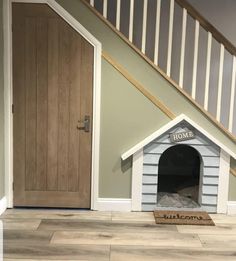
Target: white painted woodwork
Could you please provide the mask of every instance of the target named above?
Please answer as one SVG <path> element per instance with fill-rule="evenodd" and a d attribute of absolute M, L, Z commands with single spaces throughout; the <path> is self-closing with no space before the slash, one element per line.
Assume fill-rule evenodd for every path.
<path fill-rule="evenodd" d="M 150 184 L 152 185 L 143 185 L 143 187 L 141 193 L 145 194 L 146 193 L 156 194 L 157 192 L 157 185 L 156 185 Z"/>
<path fill-rule="evenodd" d="M 211 56 L 212 42 L 212 35 L 209 31 L 208 33 L 207 50 L 206 67 L 205 85 L 204 102 L 204 109 L 207 110 L 208 110 L 209 93 L 209 89 L 210 73 Z"/>
<path fill-rule="evenodd" d="M 182 25 L 182 29 L 181 46 L 180 63 L 179 81 L 179 85 L 182 89 L 183 88 L 184 70 L 185 51 L 186 39 L 186 34 L 187 16 L 187 11 L 184 7 L 183 9 Z"/>
<path fill-rule="evenodd" d="M 230 155 L 222 149 L 221 148 L 220 156 L 220 160 L 219 177 L 218 196 L 217 213 L 226 213 L 227 211 L 228 192 L 229 186 L 229 182 L 230 162 Z"/>
<path fill-rule="evenodd" d="M 155 205 L 156 202 L 157 194 L 152 195 L 148 194 L 143 194 L 142 197 L 142 203 L 154 203 Z"/>
<path fill-rule="evenodd" d="M 217 213 L 217 207 L 215 206 L 206 205 L 208 206 L 204 206 L 204 208 L 201 208 L 202 210 L 207 212 L 210 213 Z"/>
<path fill-rule="evenodd" d="M 142 31 L 142 42 L 141 49 L 142 53 L 144 53 L 145 55 L 146 43 L 146 37 L 147 21 L 147 10 L 148 0 L 144 0 L 143 9 L 143 16 Z"/>
<path fill-rule="evenodd" d="M 148 203 L 150 204 L 145 203 L 147 204 L 142 204 L 142 211 L 153 211 L 154 207 L 155 209 L 156 203 Z"/>
<path fill-rule="evenodd" d="M 230 215 L 236 215 L 236 201 L 228 201 L 227 204 L 227 214 Z"/>
<path fill-rule="evenodd" d="M 202 198 L 202 202 L 203 204 L 212 205 L 217 205 L 217 196 L 213 196 L 203 195 Z"/>
<path fill-rule="evenodd" d="M 218 87 L 217 104 L 217 108 L 216 117 L 217 121 L 221 122 L 220 121 L 221 113 L 221 108 L 222 92 L 223 76 L 223 72 L 224 56 L 224 47 L 222 43 L 220 46 L 220 57 L 219 70 Z"/>
<path fill-rule="evenodd" d="M 174 13 L 174 0 L 170 0 L 170 10 L 169 21 L 169 25 L 168 42 L 168 47 L 167 51 L 168 49 L 167 56 L 167 76 L 171 77 L 170 76 L 171 70 L 171 64 L 172 48 L 173 33 L 173 29 Z"/>
<path fill-rule="evenodd" d="M 217 195 L 218 190 L 217 186 L 216 186 L 207 185 L 203 186 L 203 191 L 202 189 L 203 194 L 205 194 L 209 195 L 209 194 L 213 195 Z"/>
<path fill-rule="evenodd" d="M 139 150 L 141 151 L 136 152 L 133 156 L 132 175 L 132 189 L 131 193 L 132 201 L 132 211 L 141 211 L 142 193 L 142 183 L 143 165 L 143 149 Z"/>
<path fill-rule="evenodd" d="M 174 119 L 170 121 L 162 127 L 148 136 L 132 147 L 127 151 L 122 154 L 121 157 L 124 161 L 126 159 L 145 146 L 159 137 L 166 132 L 177 126 L 180 123 L 184 121 L 191 125 L 194 129 L 198 130 L 201 134 L 207 138 L 213 143 L 214 143 L 219 147 L 226 151 L 231 157 L 236 158 L 236 153 L 232 151 L 212 135 L 209 133 L 201 126 L 192 120 L 184 114 L 181 114 Z"/>
<path fill-rule="evenodd" d="M 219 163 L 219 158 L 217 157 L 208 157 L 204 156 L 202 157 L 203 159 L 204 167 L 206 167 L 219 166 L 220 162 Z"/>
<path fill-rule="evenodd" d="M 106 19 L 107 17 L 107 0 L 103 0 L 103 15 Z"/>
<path fill-rule="evenodd" d="M 210 176 L 214 176 L 214 177 L 218 175 L 219 169 L 219 167 L 215 166 L 217 167 L 210 166 L 212 167 L 205 167 L 204 169 L 205 175 L 209 177 Z"/>
<path fill-rule="evenodd" d="M 158 65 L 159 43 L 160 26 L 160 14 L 161 4 L 161 0 L 159 0 L 157 1 L 156 14 L 156 21 L 155 36 L 154 53 L 154 64 L 157 65 Z"/>
<path fill-rule="evenodd" d="M 3 260 L 3 251 L 6 251 L 4 250 L 3 249 L 3 222 L 1 219 L 0 222 L 0 260 Z M 5 222 L 4 223 L 4 230 L 5 228 L 6 227 Z"/>
<path fill-rule="evenodd" d="M 93 6 L 94 6 L 94 0 L 90 0 L 90 5 Z"/>
<path fill-rule="evenodd" d="M 121 19 L 120 15 L 121 5 L 121 0 L 117 0 L 116 13 L 116 26 L 117 30 L 120 30 L 120 17 Z"/>
<path fill-rule="evenodd" d="M 7 208 L 7 201 L 6 197 L 2 197 L 4 198 L 0 199 L 0 215 L 4 213 Z M 1 229 L 0 232 L 1 234 Z M 1 220 L 0 222 L 1 224 Z M 1 240 L 0 242 L 1 244 Z M 1 261 L 1 257 L 0 259 Z"/>
<path fill-rule="evenodd" d="M 129 41 L 132 42 L 133 40 L 133 24 L 134 20 L 133 22 L 134 12 L 134 0 L 130 0 L 130 10 L 129 25 Z"/>
<path fill-rule="evenodd" d="M 234 55 L 233 58 L 233 67 L 232 71 L 231 88 L 230 104 L 229 115 L 229 130 L 231 133 L 233 129 L 234 113 L 235 96 L 235 87 L 236 71 L 236 58 Z"/>
<path fill-rule="evenodd" d="M 129 212 L 132 210 L 131 205 L 132 204 L 131 199 L 121 198 L 98 198 L 97 203 L 97 210 L 100 211 L 117 211 L 121 212 L 121 211 L 125 212 Z"/>
<path fill-rule="evenodd" d="M 144 165 L 143 168 L 143 173 L 147 175 L 156 175 L 157 173 L 157 168 L 158 162 L 156 162 L 156 166 L 152 165 Z M 144 153 L 145 157 L 147 155 L 144 149 Z"/>
<path fill-rule="evenodd" d="M 154 175 L 156 176 L 147 175 L 143 175 L 143 179 L 142 180 L 143 184 L 157 184 L 157 173 Z M 155 173 L 157 169 L 157 166 L 156 169 L 154 171 Z"/>
<path fill-rule="evenodd" d="M 191 146 L 197 150 L 203 156 L 205 156 L 214 157 L 215 155 L 218 151 L 217 146 L 216 148 L 212 148 L 212 146 L 208 146 L 196 145 L 191 144 Z M 150 145 L 144 149 L 144 153 L 153 153 L 161 155 L 164 151 L 170 147 L 170 144 L 159 144 L 159 146 L 156 146 L 156 143 L 150 143 Z M 183 143 L 179 142 L 175 144 L 181 144 Z M 185 144 L 190 144 L 186 142 Z"/>
<path fill-rule="evenodd" d="M 158 160 L 159 162 L 160 156 L 159 154 L 145 154 L 143 159 L 143 163 L 146 164 L 157 164 Z"/>
<path fill-rule="evenodd" d="M 195 22 L 195 34 L 194 47 L 194 51 L 193 68 L 192 85 L 192 98 L 195 99 L 196 97 L 196 86 L 197 74 L 197 70 L 198 54 L 199 38 L 199 22 L 197 19 Z"/>
<path fill-rule="evenodd" d="M 3 29 L 4 51 L 4 150 L 5 158 L 4 162 L 5 182 L 5 193 L 7 204 L 9 208 L 13 207 L 13 120 L 12 109 L 11 107 L 13 103 L 12 90 L 12 59 L 11 61 L 12 55 L 12 32 L 11 9 L 11 3 L 7 0 L 3 0 Z"/>
<path fill-rule="evenodd" d="M 203 184 L 208 185 L 218 185 L 219 181 L 218 177 L 212 177 L 204 176 L 203 179 Z"/>

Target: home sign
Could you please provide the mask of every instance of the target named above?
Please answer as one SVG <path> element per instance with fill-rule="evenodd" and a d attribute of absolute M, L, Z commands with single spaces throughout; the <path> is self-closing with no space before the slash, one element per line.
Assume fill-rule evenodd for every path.
<path fill-rule="evenodd" d="M 174 133 L 170 134 L 170 138 L 171 142 L 178 142 L 188 140 L 194 139 L 195 137 L 195 135 L 193 131 L 185 131 L 187 132 Z"/>

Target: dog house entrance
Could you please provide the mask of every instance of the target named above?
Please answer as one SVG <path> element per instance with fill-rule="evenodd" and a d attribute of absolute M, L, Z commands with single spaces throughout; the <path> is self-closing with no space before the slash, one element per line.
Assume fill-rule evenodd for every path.
<path fill-rule="evenodd" d="M 194 208 L 199 207 L 199 191 L 200 169 L 201 162 L 200 161 L 200 157 L 197 151 L 193 148 L 187 145 L 177 145 L 171 147 L 164 152 L 161 156 L 159 162 L 158 185 L 157 207 Z"/>

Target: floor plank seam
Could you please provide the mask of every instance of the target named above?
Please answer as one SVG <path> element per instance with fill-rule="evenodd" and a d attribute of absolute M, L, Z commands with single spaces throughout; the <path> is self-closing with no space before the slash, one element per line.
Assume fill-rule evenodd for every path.
<path fill-rule="evenodd" d="M 202 247 L 203 249 L 204 247 L 204 245 L 199 235 L 200 234 L 196 234 L 199 240 Z"/>
<path fill-rule="evenodd" d="M 111 261 L 111 245 L 109 245 L 109 261 Z"/>

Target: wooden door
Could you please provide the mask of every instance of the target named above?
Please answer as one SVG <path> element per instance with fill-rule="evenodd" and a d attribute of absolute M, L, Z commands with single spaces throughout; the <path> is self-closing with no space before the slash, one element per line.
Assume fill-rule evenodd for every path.
<path fill-rule="evenodd" d="M 14 189 L 14 206 L 66 207 L 90 208 L 91 169 L 92 109 L 93 63 L 93 47 L 78 33 L 51 9 L 45 4 L 31 4 L 13 3 L 13 98 L 14 106 L 13 123 Z M 90 117 L 90 128 L 88 132 L 82 129 L 83 124 L 82 120 L 86 117 Z"/>

